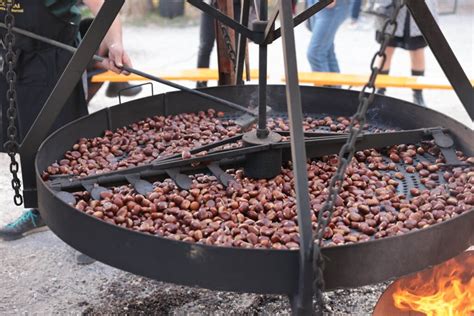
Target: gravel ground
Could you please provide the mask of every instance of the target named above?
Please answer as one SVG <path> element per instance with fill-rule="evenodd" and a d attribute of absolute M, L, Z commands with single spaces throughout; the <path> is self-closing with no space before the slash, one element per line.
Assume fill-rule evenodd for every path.
<path fill-rule="evenodd" d="M 29 236 L 21 240 L 10 242 L 0 241 L 0 315 L 37 314 L 179 314 L 289 314 L 288 300 L 283 297 L 228 293 L 170 285 L 138 277 L 97 262 L 88 266 L 80 266 L 75 263 L 76 252 L 49 231 Z M 166 28 L 153 26 L 144 27 L 126 26 L 124 37 L 136 67 L 151 72 L 194 68 L 198 43 L 198 28 L 194 26 Z M 338 34 L 336 45 L 342 71 L 350 73 L 367 73 L 371 56 L 376 49 L 370 22 L 368 18 L 359 29 L 353 30 L 343 27 Z M 469 0 L 460 0 L 459 14 L 440 17 L 441 26 L 469 77 L 474 77 L 473 42 L 473 27 L 474 3 Z M 342 315 L 365 315 L 370 314 L 378 298 L 386 287 L 385 283 L 351 290 L 340 290 L 326 293 L 327 313 Z M 425 92 L 427 102 L 430 107 L 451 116 L 472 128 L 472 123 L 452 91 L 433 91 Z M 22 208 L 14 207 L 11 201 L 12 192 L 9 186 L 8 161 L 6 155 L 0 155 L 0 203 L 5 206 L 0 211 L 0 226 L 21 214 Z M 271 64 L 269 72 L 271 82 L 278 83 L 283 73 L 281 46 L 280 41 L 269 49 Z M 311 34 L 302 27 L 297 31 L 299 70 L 309 71 L 306 59 L 306 48 Z M 409 74 L 409 60 L 406 53 L 398 52 L 394 60 L 393 74 Z M 117 99 L 106 99 L 103 88 L 90 105 L 91 112 L 116 103 Z M 427 54 L 427 76 L 444 77 L 432 54 Z M 411 99 L 411 92 L 406 89 L 389 89 L 388 94 L 405 99 Z M 251 64 L 254 69 L 257 64 L 255 45 L 251 45 Z M 160 93 L 169 89 L 156 85 L 154 90 Z M 145 96 L 150 91 L 144 91 L 140 96 Z M 211 67 L 215 65 L 215 52 Z M 192 87 L 194 83 L 186 82 L 188 86 Z"/>

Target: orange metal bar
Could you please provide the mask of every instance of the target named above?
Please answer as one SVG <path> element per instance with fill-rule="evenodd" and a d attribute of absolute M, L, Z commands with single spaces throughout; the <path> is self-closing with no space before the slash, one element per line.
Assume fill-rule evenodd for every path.
<path fill-rule="evenodd" d="M 381 88 L 384 87 L 409 88 L 414 89 L 444 89 L 449 90 L 453 89 L 447 80 L 437 78 L 421 77 L 401 77 L 386 75 L 379 75 L 376 82 L 376 86 Z M 301 83 L 311 83 L 317 85 L 338 85 L 363 86 L 367 82 L 369 75 L 363 75 L 348 74 L 334 73 L 311 72 L 300 72 L 299 77 Z M 474 87 L 474 80 L 471 80 L 471 83 Z"/>
<path fill-rule="evenodd" d="M 166 73 L 157 74 L 158 77 L 168 80 L 175 81 L 199 81 L 218 80 L 218 69 L 198 68 L 197 69 L 193 69 L 177 71 Z M 92 77 L 92 83 L 103 82 L 114 82 L 137 81 L 148 81 L 150 80 L 137 75 L 131 74 L 128 76 L 120 75 L 109 71 Z M 251 70 L 251 79 L 258 79 L 258 70 Z"/>

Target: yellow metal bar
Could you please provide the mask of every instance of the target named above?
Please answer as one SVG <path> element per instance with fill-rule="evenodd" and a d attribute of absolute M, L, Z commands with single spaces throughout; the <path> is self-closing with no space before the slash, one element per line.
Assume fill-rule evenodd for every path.
<path fill-rule="evenodd" d="M 176 81 L 199 81 L 218 80 L 218 69 L 198 68 L 196 69 L 192 69 L 177 71 L 166 73 L 160 73 L 155 75 L 159 77 L 167 80 Z M 91 80 L 93 83 L 104 82 L 115 82 L 138 81 L 149 81 L 149 79 L 137 75 L 131 74 L 128 76 L 117 74 L 110 71 L 109 71 L 93 76 Z M 250 76 L 252 80 L 254 79 L 258 79 L 258 70 L 251 70 Z"/>
<path fill-rule="evenodd" d="M 421 77 L 401 77 L 386 75 L 379 75 L 376 82 L 376 86 L 381 88 L 386 87 L 406 88 L 417 89 L 443 89 L 450 90 L 452 87 L 447 80 L 437 78 Z M 361 75 L 334 73 L 312 72 L 301 72 L 299 75 L 299 79 L 301 83 L 311 83 L 317 85 L 338 85 L 363 86 L 367 81 L 369 77 L 368 75 Z M 471 80 L 471 83 L 474 87 L 474 80 Z"/>

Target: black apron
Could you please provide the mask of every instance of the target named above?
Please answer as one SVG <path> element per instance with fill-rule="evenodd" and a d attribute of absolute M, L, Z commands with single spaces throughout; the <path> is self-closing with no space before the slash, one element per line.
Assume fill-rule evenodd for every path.
<path fill-rule="evenodd" d="M 23 140 L 53 89 L 71 57 L 71 53 L 44 43 L 16 34 L 15 49 L 17 56 L 17 63 L 16 67 L 17 77 L 17 83 L 16 87 L 17 93 L 18 125 L 18 139 Z M 51 13 L 41 0 L 15 0 L 16 6 L 13 12 L 15 19 L 15 26 L 69 45 L 77 46 L 78 40 L 78 27 L 60 19 Z M 55 130 L 71 121 L 88 114 L 84 90 L 82 82 L 78 83 L 59 115 L 50 132 Z M 7 139 L 6 130 L 8 123 L 6 112 L 8 105 L 6 98 L 7 85 L 4 74 L 0 74 L 0 106 L 2 111 L 1 128 L 1 151 L 3 151 L 3 145 Z M 3 21 L 6 13 L 5 8 L 0 7 L 0 21 Z M 3 41 L 6 30 L 1 28 L 0 35 Z M 4 71 L 8 69 L 5 64 Z"/>

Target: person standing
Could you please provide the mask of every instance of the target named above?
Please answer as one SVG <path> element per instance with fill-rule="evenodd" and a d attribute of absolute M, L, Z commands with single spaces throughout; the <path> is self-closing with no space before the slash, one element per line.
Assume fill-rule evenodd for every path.
<path fill-rule="evenodd" d="M 312 35 L 307 52 L 307 57 L 311 67 L 312 71 L 319 72 L 340 72 L 338 61 L 335 52 L 335 45 L 334 43 L 337 31 L 347 17 L 349 12 L 350 4 L 350 0 L 335 0 L 334 2 L 314 16 L 311 21 Z M 308 6 L 310 6 L 317 2 L 317 0 L 308 0 Z"/>
<path fill-rule="evenodd" d="M 14 47 L 17 57 L 16 67 L 17 81 L 16 85 L 17 97 L 17 126 L 19 133 L 18 138 L 20 142 L 25 137 L 70 59 L 71 53 L 62 49 L 16 34 Z M 77 46 L 79 39 L 79 33 L 78 26 L 81 18 L 79 10 L 76 5 L 77 0 L 14 0 L 15 7 L 12 11 L 15 19 L 15 26 L 69 45 Z M 132 66 L 130 59 L 123 48 L 121 27 L 120 20 L 116 19 L 109 30 L 102 44 L 109 50 L 102 66 L 117 73 L 121 73 L 120 68 L 125 65 Z M 39 212 L 35 209 L 25 211 L 19 218 L 0 229 L 0 236 L 5 240 L 12 240 L 20 238 L 45 226 Z M 73 120 L 88 114 L 83 82 L 78 82 L 75 88 L 55 122 L 51 132 Z M 0 105 L 2 112 L 2 117 L 5 118 L 8 105 L 6 98 L 7 86 L 4 72 L 0 76 Z M 100 9 L 104 0 L 83 0 L 95 15 Z M 4 21 L 6 13 L 6 5 L 7 1 L 3 0 L 0 4 L 0 20 Z M 6 134 L 6 124 L 2 123 L 2 133 L 4 139 Z M 5 30 L 1 29 L 0 34 L 2 41 L 5 37 Z M 5 49 L 1 49 L 0 53 L 5 55 Z"/>
<path fill-rule="evenodd" d="M 425 72 L 425 50 L 427 43 L 406 6 L 400 10 L 397 20 L 397 28 L 395 32 L 394 37 L 389 43 L 386 51 L 387 59 L 380 73 L 388 75 L 390 73 L 392 58 L 396 48 L 401 48 L 408 51 L 410 55 L 411 65 L 411 72 L 412 76 L 424 76 Z M 383 39 L 382 29 L 387 17 L 382 16 L 378 16 L 376 20 L 376 42 L 381 43 Z M 426 106 L 424 99 L 422 90 L 413 89 L 413 100 L 417 105 Z M 437 18 L 437 11 L 436 0 L 425 0 L 432 14 Z M 385 10 L 388 16 L 394 6 L 394 0 L 386 0 Z M 385 94 L 386 89 L 384 88 L 377 91 L 380 94 Z M 394 29 L 389 27 L 387 32 L 390 32 Z"/>

